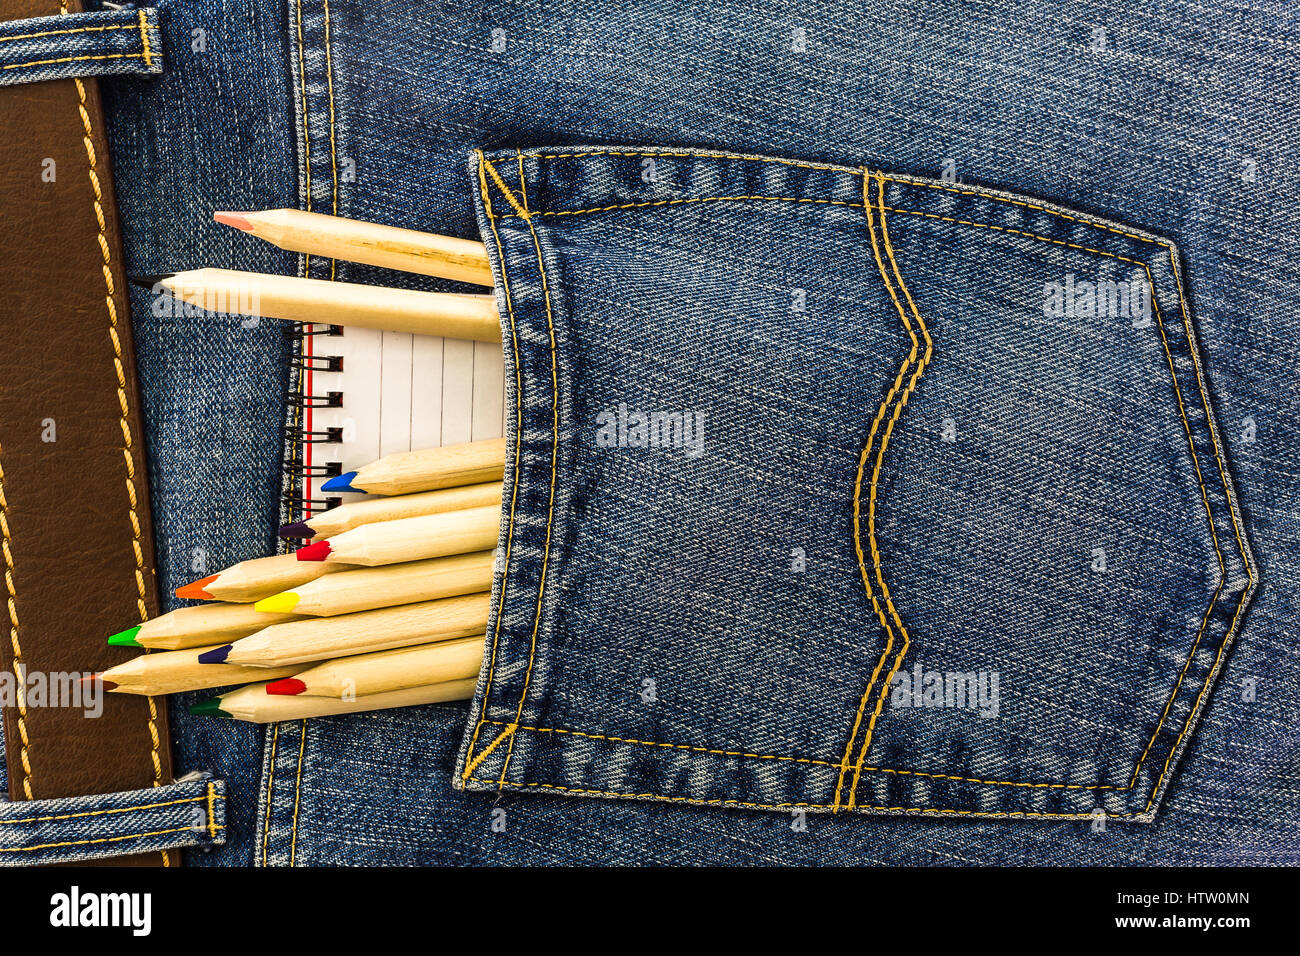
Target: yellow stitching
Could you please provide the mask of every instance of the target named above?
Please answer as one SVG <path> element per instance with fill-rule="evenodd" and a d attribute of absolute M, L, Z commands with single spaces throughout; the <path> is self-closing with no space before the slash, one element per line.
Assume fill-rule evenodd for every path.
<path fill-rule="evenodd" d="M 338 173 L 335 134 L 335 104 L 332 80 L 332 49 L 328 0 L 324 0 L 324 43 L 326 56 L 328 93 L 330 110 L 330 118 L 329 129 L 333 175 L 333 214 L 338 216 Z M 331 259 L 331 279 L 335 278 L 338 259 Z"/>
<path fill-rule="evenodd" d="M 80 78 L 73 77 L 78 97 L 78 109 L 83 129 L 83 143 L 88 157 L 88 176 L 93 193 L 92 206 L 97 225 L 109 323 L 108 333 L 113 347 L 120 426 L 123 437 L 123 453 L 126 472 L 126 488 L 129 504 L 128 514 L 131 524 L 138 612 L 141 622 L 148 620 L 141 525 L 139 520 L 132 437 L 129 422 L 129 402 L 115 299 L 116 292 L 112 272 L 111 247 L 108 240 L 102 190 L 97 171 L 97 155 L 93 140 L 93 128 L 87 106 L 87 96 L 85 86 Z M 159 714 L 155 697 L 146 696 L 148 717 L 147 725 L 151 740 L 151 756 L 154 772 L 154 787 L 163 786 L 161 739 L 158 728 Z M 169 854 L 164 850 L 162 856 L 164 867 L 171 865 Z"/>
<path fill-rule="evenodd" d="M 540 621 L 549 565 L 558 461 L 558 378 L 555 334 L 547 273 L 538 235 L 530 217 L 526 217 L 535 247 L 547 314 L 551 365 L 552 391 L 552 455 L 547 527 L 535 615 L 530 641 L 529 660 L 514 722 L 519 724 L 530 682 L 535 656 L 536 642 Z M 503 783 L 512 756 L 515 737 L 512 733 L 509 739 L 500 778 Z M 520 188 L 526 205 L 526 184 L 522 176 L 522 162 L 520 168 Z M 487 169 L 500 182 L 490 162 Z"/>
<path fill-rule="evenodd" d="M 0 852 L 8 853 L 21 852 L 29 852 L 39 850 L 72 846 L 118 842 L 128 840 L 182 832 L 193 832 L 193 827 L 183 827 L 178 828 L 117 836 L 37 845 L 28 847 L 0 848 Z M 223 830 L 227 828 L 223 824 L 212 829 Z M 167 850 L 162 850 L 163 857 L 167 859 Z"/>
<path fill-rule="evenodd" d="M 204 800 L 204 795 L 195 797 L 92 811 L 88 811 L 66 814 L 41 816 L 18 819 L 0 819 L 0 825 L 14 825 L 79 818 L 92 817 L 151 809 L 196 802 Z M 219 795 L 216 799 L 225 800 L 224 795 Z M 209 784 L 209 789 L 214 789 L 213 785 Z"/>
<path fill-rule="evenodd" d="M 887 637 L 886 643 L 858 707 L 841 763 L 835 791 L 833 812 L 838 812 L 843 781 L 862 719 L 875 684 L 893 646 L 895 634 L 871 584 L 861 544 L 860 505 L 862 480 L 867 459 L 875 442 L 875 436 L 888 408 L 901 387 L 907 372 L 917 355 L 918 341 L 908 319 L 895 298 L 895 304 L 911 342 L 911 347 L 890 389 L 882 400 L 870 428 L 867 441 L 859 458 L 853 496 L 854 545 L 864 586 Z M 872 246 L 881 275 L 885 277 L 884 266 L 880 259 L 873 216 L 870 206 L 869 193 L 870 177 L 863 173 L 863 207 L 867 213 Z M 883 454 L 883 446 L 873 473 L 869 497 L 869 532 L 874 562 L 879 561 L 874 538 L 874 512 L 876 479 Z M 892 297 L 893 291 L 886 277 L 886 286 Z"/>
<path fill-rule="evenodd" d="M 882 594 L 902 637 L 902 644 L 891 670 L 883 682 L 876 706 L 864 735 L 849 794 L 849 809 L 854 807 L 862 767 L 890 684 L 910 646 L 910 637 L 893 603 L 885 579 L 875 531 L 875 508 L 876 492 L 884 456 L 891 433 L 932 356 L 933 342 L 898 269 L 889 235 L 884 208 L 885 181 L 882 175 L 878 176 L 877 199 L 880 216 L 880 230 L 894 279 L 901 290 L 925 340 L 925 351 L 893 411 L 882 438 L 872 477 L 869 513 L 869 526 L 873 563 Z M 916 347 L 916 339 L 899 302 L 893 286 L 884 272 L 875 243 L 875 224 L 868 208 L 868 216 L 873 232 L 873 249 L 892 299 L 912 337 L 914 355 Z"/>
<path fill-rule="evenodd" d="M 462 779 L 466 779 L 501 742 L 509 738 L 518 728 L 517 723 L 506 724 L 500 734 L 489 743 L 479 755 L 470 761 L 462 775 Z M 480 720 L 479 724 L 480 728 L 485 721 Z M 493 723 L 501 723 L 497 721 L 487 721 Z M 472 742 L 470 751 L 472 754 Z M 478 729 L 476 726 L 476 734 Z"/>
<path fill-rule="evenodd" d="M 667 796 L 650 793 L 628 793 L 566 787 L 547 783 L 523 783 L 507 781 L 502 786 L 518 789 L 541 788 L 581 794 L 650 800 L 712 806 L 723 805 L 759 809 L 787 809 L 796 808 L 819 809 L 832 809 L 834 804 L 820 804 L 804 802 L 794 803 L 767 804 L 726 799 L 702 799 Z M 895 806 L 858 805 L 858 809 L 931 815 L 956 815 L 983 818 L 1037 818 L 1094 819 L 1094 812 L 1080 813 L 1055 813 L 1051 812 L 951 810 Z M 1140 816 L 1135 813 L 1106 813 L 1107 819 L 1126 819 Z M 476 782 L 496 784 L 496 781 L 484 778 L 470 777 Z"/>
<path fill-rule="evenodd" d="M 530 215 L 526 208 L 522 206 L 491 163 L 484 155 L 483 160 L 487 171 L 512 207 L 520 218 L 529 219 Z M 510 216 L 504 214 L 502 218 L 509 218 Z"/>
<path fill-rule="evenodd" d="M 562 159 L 603 156 L 671 158 L 702 158 L 729 159 L 767 163 L 774 163 L 796 167 L 845 173 L 856 176 L 864 175 L 861 170 L 829 164 L 817 164 L 772 157 L 759 157 L 736 154 L 701 151 L 693 152 L 629 152 L 609 150 L 599 150 L 587 152 L 566 154 L 544 154 L 532 158 L 543 159 Z"/>
<path fill-rule="evenodd" d="M 302 126 L 304 150 L 304 162 L 306 205 L 306 211 L 312 211 L 312 197 L 310 171 L 311 156 L 308 123 L 307 89 L 305 75 L 303 47 L 302 6 L 301 0 L 295 1 L 298 41 L 298 60 L 302 110 Z M 310 253 L 306 253 L 304 260 L 304 274 L 309 274 L 310 266 Z"/>
<path fill-rule="evenodd" d="M 207 787 L 207 803 L 209 827 L 209 834 L 211 838 L 215 839 L 216 834 L 215 811 L 216 789 L 214 784 L 210 782 Z"/>
<path fill-rule="evenodd" d="M 1127 237 L 1136 240 L 1164 246 L 1164 243 L 1158 240 L 1126 231 L 1089 219 L 1068 214 L 1037 204 L 996 195 L 980 190 L 962 190 L 946 185 L 915 180 L 889 177 L 885 181 L 914 186 L 919 186 L 998 201 L 1031 209 Z"/>
<path fill-rule="evenodd" d="M 143 57 L 147 67 L 152 67 L 151 56 L 151 51 L 148 33 L 149 27 L 144 9 L 139 9 L 139 26 L 143 47 Z"/>
<path fill-rule="evenodd" d="M 861 204 L 835 200 L 792 197 L 780 197 L 753 195 L 732 196 L 699 197 L 629 203 L 577 210 L 564 210 L 533 212 L 532 215 L 548 217 L 571 216 L 626 209 L 706 202 L 761 201 L 783 201 L 812 204 L 834 205 L 861 208 Z M 516 205 L 520 217 L 527 218 L 527 214 Z M 508 214 L 501 218 L 511 218 Z M 489 170 L 493 169 L 489 163 Z"/>
<path fill-rule="evenodd" d="M 296 832 L 300 802 L 302 769 L 304 760 L 306 735 L 307 731 L 307 720 L 302 719 L 300 729 L 300 747 L 297 764 L 297 771 L 295 783 L 294 807 L 291 825 L 291 847 L 289 861 L 289 867 L 295 866 L 296 852 Z"/>
<path fill-rule="evenodd" d="M 274 726 L 271 752 L 269 760 L 268 781 L 266 792 L 266 810 L 262 846 L 262 865 L 266 867 L 268 858 L 268 847 L 269 833 L 271 825 L 272 799 L 276 751 L 277 751 L 280 723 L 277 722 Z"/>
<path fill-rule="evenodd" d="M 86 61 L 92 61 L 129 58 L 143 58 L 143 54 L 131 53 L 122 53 L 118 54 L 88 55 L 32 61 L 22 63 L 5 65 L 3 69 L 8 70 L 34 66 Z"/>
<path fill-rule="evenodd" d="M 138 29 L 136 24 L 127 24 L 123 25 L 88 26 L 71 29 L 64 29 L 0 37 L 0 42 L 4 42 L 45 37 L 56 35 L 65 35 L 95 32 L 130 30 Z M 143 16 L 143 9 L 140 14 Z"/>
<path fill-rule="evenodd" d="M 1153 305 L 1155 305 L 1154 284 L 1150 278 L 1150 272 L 1145 262 L 1131 258 L 1082 245 L 1019 230 L 982 223 L 979 223 L 910 210 L 883 206 L 883 190 L 882 192 L 880 211 L 882 212 L 882 222 L 884 212 L 898 212 L 904 214 L 920 216 L 979 228 L 986 228 L 1021 236 L 1080 250 L 1142 266 L 1146 270 L 1153 292 Z M 864 766 L 861 769 L 873 772 L 882 772 L 906 775 L 924 776 L 942 779 L 960 780 L 977 784 L 1070 789 L 1103 789 L 1114 790 L 1122 792 L 1131 789 L 1135 782 L 1137 771 L 1135 770 L 1134 777 L 1130 784 L 1124 787 L 1119 787 L 1115 785 L 1090 785 L 1056 784 L 1025 782 L 987 781 L 983 779 L 905 770 Z M 1218 666 L 1228 639 L 1235 627 L 1244 605 L 1245 596 L 1255 581 L 1251 567 L 1245 560 L 1244 547 L 1241 543 L 1240 533 L 1238 529 L 1238 541 L 1243 550 L 1243 559 L 1245 563 L 1248 576 L 1249 585 L 1243 592 L 1233 619 L 1225 635 L 1225 639 L 1221 646 L 1214 666 L 1209 673 L 1196 705 L 1190 712 L 1178 739 L 1168 755 L 1164 769 L 1153 790 L 1151 798 L 1146 806 L 1148 811 L 1153 804 L 1155 796 L 1159 789 L 1173 756 L 1177 749 L 1190 724 L 1192 716 L 1196 713 L 1210 683 L 1210 677 Z M 1088 818 L 1091 814 L 1041 814 L 1019 813 L 997 814 L 976 814 L 970 811 L 927 811 L 922 808 L 889 808 L 872 806 L 864 809 L 891 810 L 896 810 L 908 812 L 957 813 L 984 816 L 1062 816 L 1073 818 Z M 809 201 L 796 199 L 789 197 L 711 197 L 720 201 L 750 199 L 767 199 L 775 201 Z M 1218 550 L 1217 537 L 1214 528 L 1213 516 L 1209 509 L 1208 502 L 1205 498 L 1204 488 L 1202 483 L 1202 493 L 1207 509 L 1207 515 L 1211 528 L 1212 537 L 1222 566 L 1222 553 Z M 1055 215 L 1099 228 L 1108 228 L 1082 219 L 1077 219 L 1044 207 L 1034 207 L 1050 214 Z M 722 751 L 711 751 L 704 748 L 692 748 L 685 745 L 663 744 L 656 742 L 634 741 L 642 744 L 660 746 L 669 746 L 684 749 L 693 749 L 716 753 L 725 753 Z M 1197 644 L 1201 637 L 1210 612 L 1217 601 L 1219 592 L 1216 588 L 1216 593 L 1202 622 L 1202 634 L 1198 634 Z M 972 193 L 987 199 L 1012 203 L 1016 201 L 992 195 L 977 193 Z M 645 796 L 659 799 L 678 800 L 684 798 L 663 798 L 650 794 L 643 795 L 621 794 L 603 794 L 611 796 Z M 1175 373 L 1173 377 L 1176 393 L 1178 397 L 1181 411 L 1182 407 L 1181 390 Z M 538 731 L 545 731 L 579 733 L 549 728 L 531 728 L 520 725 L 520 729 L 530 729 Z M 1231 502 L 1229 497 L 1228 505 L 1235 529 L 1238 528 L 1235 512 L 1232 511 Z M 500 186 L 505 189 L 504 185 L 489 163 L 488 168 Z M 1185 429 L 1189 436 L 1189 445 L 1191 445 L 1190 426 L 1183 412 L 1183 418 Z M 899 180 L 881 176 L 882 182 L 894 182 L 911 183 L 907 180 Z M 1200 470 L 1196 459 L 1194 446 L 1192 446 L 1193 461 L 1200 481 Z M 536 786 L 528 784 L 514 784 L 503 781 L 499 785 L 506 786 Z M 494 723 L 501 723 L 497 721 L 488 721 L 481 717 L 475 733 L 477 737 L 478 728 L 485 722 Z M 1226 492 L 1226 474 L 1223 470 L 1221 459 L 1219 465 Z M 620 207 L 606 207 L 601 209 L 586 210 L 585 212 L 598 212 Z M 1152 739 L 1158 736 L 1159 732 L 1162 727 L 1164 717 L 1158 725 Z M 833 809 L 838 810 L 838 786 L 837 788 L 836 803 L 826 806 Z M 1197 643 L 1194 643 L 1192 651 L 1189 655 L 1189 663 L 1194 656 Z M 684 800 L 684 802 L 700 803 L 719 802 L 721 801 L 704 801 Z M 1136 814 L 1120 815 L 1110 813 L 1111 818 L 1130 816 L 1136 816 Z M 1143 240 L 1143 237 L 1121 232 L 1120 234 Z M 600 735 L 583 735 L 591 737 L 614 740 L 619 738 L 605 738 Z M 467 775 L 462 779 L 474 779 L 483 782 L 494 782 L 477 778 L 472 778 Z M 1167 357 L 1172 365 L 1172 359 L 1168 352 L 1167 340 L 1165 346 Z M 769 759 L 787 759 L 798 760 L 802 758 L 788 758 L 772 757 Z M 531 673 L 532 659 L 532 654 L 530 650 L 529 669 Z M 843 761 L 839 764 L 825 762 L 831 766 L 843 766 Z M 1177 268 L 1175 263 L 1175 280 L 1178 284 Z M 856 206 L 859 204 L 842 203 L 834 203 L 836 204 Z M 1215 446 L 1216 458 L 1219 454 L 1216 439 Z M 1170 253 L 1172 260 L 1172 249 L 1168 246 L 1164 246 Z M 558 156 L 544 156 L 543 158 L 563 158 Z M 1157 322 L 1161 322 L 1157 305 Z M 1189 334 L 1189 351 L 1193 345 Z M 636 204 L 639 205 L 658 205 L 662 203 L 653 203 L 651 204 Z M 1209 410 L 1207 404 L 1206 408 L 1208 425 Z M 1202 385 L 1202 392 L 1203 402 L 1206 401 Z M 762 807 L 766 805 L 748 804 L 752 806 Z M 1161 334 L 1163 340 L 1163 327 L 1160 323 Z M 1181 285 L 1178 289 L 1181 303 Z M 1186 312 L 1184 307 L 1184 320 L 1186 324 Z M 536 214 L 547 215 L 550 213 L 543 212 Z M 579 212 L 570 212 L 569 215 L 575 215 Z M 520 705 L 520 714 L 522 711 L 522 699 Z M 746 755 L 762 757 L 766 755 Z M 647 155 L 664 155 L 662 154 L 643 154 Z M 915 183 L 919 185 L 928 185 L 923 183 Z M 502 776 L 504 777 L 505 769 L 503 768 Z M 863 207 L 870 205 L 864 202 Z M 1198 383 L 1201 381 L 1198 373 Z M 538 786 L 553 786 L 539 784 Z M 518 205 L 511 202 L 518 209 Z M 525 215 L 526 220 L 531 217 Z M 1220 588 L 1223 582 L 1221 577 Z M 735 801 L 730 802 L 742 805 Z M 695 155 L 693 154 L 680 154 L 684 155 Z M 1223 575 L 1226 576 L 1226 569 Z M 598 793 L 598 791 L 588 791 Z"/>
<path fill-rule="evenodd" d="M 16 724 L 21 742 L 20 761 L 23 769 L 22 786 L 27 799 L 33 799 L 31 762 L 29 753 L 30 741 L 26 725 L 27 712 L 25 695 L 26 673 L 19 637 L 20 624 L 16 606 L 16 588 L 11 543 L 11 533 L 8 521 L 8 506 L 3 484 L 4 475 L 2 463 L 0 463 L 0 532 L 2 536 L 5 567 L 4 573 L 8 593 L 7 606 L 10 622 L 10 641 L 12 646 L 18 716 Z"/>
<path fill-rule="evenodd" d="M 520 448 L 522 444 L 522 384 L 517 336 L 512 299 L 506 266 L 506 259 L 497 228 L 484 170 L 486 159 L 482 151 L 478 149 L 480 190 L 496 244 L 508 310 L 515 361 L 516 387 L 516 439 L 510 515 L 501 590 L 498 601 L 488 676 L 479 717 L 467 751 L 467 758 L 473 758 L 473 751 L 486 715 L 492 689 L 500 628 L 509 577 L 519 482 Z M 463 774 L 462 779 L 470 773 L 468 768 Z"/>

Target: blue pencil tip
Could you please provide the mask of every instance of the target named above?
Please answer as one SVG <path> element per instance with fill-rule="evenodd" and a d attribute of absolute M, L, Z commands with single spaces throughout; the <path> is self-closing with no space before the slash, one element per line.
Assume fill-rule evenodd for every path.
<path fill-rule="evenodd" d="M 232 647 L 230 643 L 202 653 L 198 655 L 198 662 L 205 664 L 215 664 L 225 662 L 228 655 Z"/>
<path fill-rule="evenodd" d="M 332 491 L 357 492 L 362 490 L 352 486 L 351 482 L 356 477 L 357 471 L 349 471 L 333 477 L 326 481 L 321 487 L 321 491 Z"/>

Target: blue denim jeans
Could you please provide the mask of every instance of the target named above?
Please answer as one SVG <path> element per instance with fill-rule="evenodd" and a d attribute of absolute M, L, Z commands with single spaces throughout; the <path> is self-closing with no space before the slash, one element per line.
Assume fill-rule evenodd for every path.
<path fill-rule="evenodd" d="M 1288 43 L 1300 38 L 1284 7 L 1266 4 L 1239 18 L 1179 0 L 1154 7 L 909 3 L 695 7 L 677 3 L 414 5 L 383 0 L 248 0 L 234 16 L 212 0 L 159 2 L 163 74 L 104 80 L 128 260 L 136 274 L 207 265 L 449 290 L 447 283 L 281 252 L 211 225 L 212 209 L 292 206 L 484 240 L 494 265 L 508 367 L 507 495 L 485 663 L 474 702 L 256 727 L 189 717 L 181 694 L 171 707 L 177 766 L 225 781 L 225 844 L 186 854 L 197 865 L 620 863 L 1297 863 L 1300 828 L 1291 782 L 1300 716 L 1297 494 L 1297 324 L 1287 283 L 1295 275 L 1297 120 Z M 164 589 L 274 546 L 289 348 L 278 328 L 152 315 L 142 294 L 135 313 Z"/>

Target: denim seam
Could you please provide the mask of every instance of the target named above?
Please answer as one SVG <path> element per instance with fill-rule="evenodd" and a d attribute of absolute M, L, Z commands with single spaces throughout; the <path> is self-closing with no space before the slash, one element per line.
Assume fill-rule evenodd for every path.
<path fill-rule="evenodd" d="M 549 287 L 549 280 L 537 231 L 527 210 L 526 189 L 521 158 L 519 163 L 520 185 L 525 207 L 524 216 L 532 237 L 538 263 L 547 318 L 551 365 L 552 445 L 551 470 L 546 533 L 535 614 L 530 640 L 529 661 L 516 711 L 515 724 L 520 723 L 536 657 L 535 653 L 547 581 L 553 528 L 555 495 L 558 465 L 559 432 L 558 367 L 553 312 Z M 514 738 L 512 733 L 509 738 L 499 781 L 503 786 L 513 752 Z"/>
<path fill-rule="evenodd" d="M 875 444 L 877 432 L 895 398 L 899 394 L 909 370 L 917 358 L 919 342 L 908 318 L 897 298 L 880 256 L 878 238 L 870 201 L 870 177 L 864 169 L 862 192 L 872 249 L 878 269 L 911 342 L 911 346 L 889 390 L 882 399 L 871 425 L 866 442 L 859 457 L 853 496 L 854 547 L 865 590 L 886 636 L 886 642 L 857 709 L 841 763 L 834 796 L 833 812 L 838 812 L 844 779 L 866 707 L 895 642 L 895 632 L 871 585 L 862 546 L 861 525 L 861 489 L 867 461 Z M 908 639 L 884 584 L 875 532 L 876 487 L 889 437 L 897 418 L 896 414 L 890 420 L 882 438 L 871 476 L 868 507 L 869 542 L 877 578 L 890 615 L 897 621 L 904 635 L 905 646 Z M 867 735 L 868 741 L 875 721 L 874 714 Z M 854 790 L 850 787 L 850 809 Z"/>
<path fill-rule="evenodd" d="M 505 265 L 505 255 L 501 243 L 485 174 L 486 156 L 478 149 L 480 193 L 492 230 L 500 262 L 515 361 L 516 394 L 516 436 L 510 514 L 507 529 L 507 539 L 501 588 L 499 597 L 486 685 L 480 714 L 467 749 L 467 766 L 461 777 L 466 778 L 501 740 L 505 733 L 492 742 L 484 752 L 475 757 L 474 749 L 485 718 L 493 684 L 501 621 L 509 579 L 518 495 L 520 454 L 522 430 L 522 380 L 519 358 L 518 339 L 510 287 Z"/>
<path fill-rule="evenodd" d="M 83 140 L 89 163 L 88 174 L 93 193 L 92 208 L 98 227 L 98 238 L 103 264 L 102 268 L 106 289 L 106 304 L 109 324 L 108 331 L 113 348 L 125 464 L 127 475 L 126 487 L 128 496 L 137 592 L 137 606 L 142 622 L 148 618 L 140 521 L 137 511 L 138 503 L 132 454 L 133 441 L 128 420 L 129 406 L 115 300 L 116 293 L 111 272 L 111 248 L 106 235 L 106 220 L 102 205 L 102 192 L 97 170 L 97 157 L 93 141 L 93 130 L 88 110 L 86 88 L 81 78 L 73 77 L 78 97 L 78 109 L 83 129 Z M 162 786 L 161 740 L 158 728 L 158 709 L 155 697 L 147 696 L 147 725 L 151 740 L 151 756 L 154 772 L 154 787 Z M 170 853 L 165 849 L 160 851 L 164 867 L 171 867 Z M 147 26 L 143 9 L 140 13 L 141 31 Z M 60 2 L 60 14 L 67 15 L 66 2 Z"/>
<path fill-rule="evenodd" d="M 184 827 L 107 837 L 45 844 L 24 847 L 0 848 L 0 853 L 14 853 L 75 846 L 116 842 L 183 832 L 191 832 L 194 828 L 188 826 Z M 168 850 L 164 849 L 159 851 L 163 856 L 165 860 L 169 860 Z M 210 826 L 213 831 L 226 829 L 225 825 Z M 163 864 L 169 866 L 170 862 Z"/>
<path fill-rule="evenodd" d="M 1173 276 L 1188 337 L 1188 346 L 1195 360 L 1189 319 L 1183 299 L 1181 280 L 1171 245 L 1148 237 L 1128 232 L 1041 206 L 989 193 L 958 190 L 934 184 L 882 176 L 881 183 L 880 209 L 883 221 L 885 212 L 894 212 L 951 222 L 955 224 L 991 229 L 1085 251 L 1142 266 L 1153 291 L 1152 299 L 1179 405 L 1193 461 L 1221 571 L 1219 584 L 1202 621 L 1202 625 L 1179 680 L 1171 694 L 1163 715 L 1128 784 L 1122 788 L 1116 785 L 1085 785 L 998 781 L 985 781 L 981 779 L 890 768 L 876 768 L 864 765 L 861 770 L 957 780 L 985 785 L 995 785 L 1052 788 L 1126 791 L 1132 789 L 1152 744 L 1159 734 L 1168 715 L 1168 710 L 1181 687 L 1181 682 L 1195 654 L 1212 610 L 1217 603 L 1226 579 L 1227 571 L 1219 545 L 1212 510 L 1209 505 L 1190 427 L 1182 402 L 1181 389 L 1170 353 L 1154 291 L 1155 284 L 1148 265 L 1144 262 L 1117 254 L 1020 230 L 983 223 L 979 223 L 915 211 L 884 206 L 884 182 L 896 182 L 903 185 L 918 185 L 1036 209 L 1054 216 L 1137 240 L 1161 246 L 1169 253 L 1173 267 Z M 1227 628 L 1214 665 L 1208 673 L 1195 705 L 1190 711 L 1179 736 L 1172 746 L 1160 776 L 1157 780 L 1145 808 L 1141 813 L 1121 814 L 1108 814 L 1113 818 L 1137 817 L 1149 812 L 1161 788 L 1175 754 L 1179 752 L 1182 742 L 1207 692 L 1229 640 L 1235 630 L 1247 598 L 1253 589 L 1256 580 L 1246 552 L 1237 515 L 1232 507 L 1233 497 L 1228 489 L 1226 472 L 1216 436 L 1209 418 L 1209 409 L 1198 362 L 1194 361 L 1198 384 L 1207 415 L 1207 425 L 1210 429 L 1216 459 L 1225 490 L 1229 515 L 1237 538 L 1248 580 L 1233 617 Z M 679 802 L 702 803 L 723 803 L 764 808 L 777 808 L 791 806 L 801 806 L 835 808 L 836 804 L 827 805 L 805 804 L 747 804 L 741 801 L 703 801 L 686 798 L 667 797 L 654 794 L 625 794 L 600 791 L 587 791 L 541 783 L 518 783 L 504 780 L 506 769 L 504 766 L 499 780 L 495 781 L 470 776 L 472 768 L 464 772 L 463 779 L 496 784 L 498 789 L 507 786 L 516 788 L 535 787 L 612 796 L 643 798 L 649 797 Z M 1089 818 L 1091 814 L 1034 813 L 1026 812 L 984 813 L 976 811 L 962 811 L 858 805 L 858 809 L 867 809 L 888 811 L 1002 817 L 1046 817 Z M 717 201 L 739 201 L 749 199 L 802 202 L 817 201 L 830 204 L 855 206 L 859 204 L 825 200 L 810 200 L 793 197 L 711 197 Z M 508 734 L 520 729 L 542 732 L 568 733 L 614 741 L 618 738 L 553 728 L 537 728 L 520 725 L 517 719 L 514 724 L 506 725 Z M 624 740 L 625 742 L 731 755 L 726 751 L 649 741 Z M 698 200 L 674 200 L 652 203 L 641 203 L 570 212 L 574 216 L 580 212 L 597 212 L 615 209 L 669 204 L 675 202 L 706 201 L 702 198 Z M 743 756 L 823 764 L 843 767 L 844 761 L 838 764 L 827 761 L 816 761 L 771 755 L 739 754 Z M 536 242 L 536 232 L 531 222 L 531 216 L 559 215 L 561 213 L 535 212 L 520 216 L 527 220 Z M 475 739 L 483 723 L 503 723 L 485 718 L 487 699 L 485 695 L 484 709 L 475 731 Z M 690 156 L 707 154 L 627 153 L 611 152 L 607 155 L 677 155 Z M 567 158 L 585 155 L 600 155 L 605 153 L 584 154 L 547 154 L 537 158 Z M 531 675 L 535 646 L 535 635 L 534 646 L 530 651 L 528 671 Z M 491 163 L 484 160 L 500 186 L 504 188 Z M 487 755 L 486 749 L 474 762 L 475 766 Z M 768 162 L 788 162 L 778 159 L 769 159 Z M 522 713 L 523 696 L 520 698 L 520 717 Z M 862 171 L 842 170 L 862 175 Z M 833 166 L 811 168 L 838 169 Z M 546 289 L 546 280 L 543 274 L 543 288 Z M 559 397 L 553 395 L 553 403 Z M 508 213 L 500 218 L 509 218 Z M 499 739 L 490 746 L 495 747 Z M 541 260 L 539 247 L 539 265 Z M 723 155 L 718 158 L 729 158 Z"/>
<path fill-rule="evenodd" d="M 211 816 L 213 800 L 225 800 L 225 795 L 215 795 L 215 786 L 210 783 L 207 795 L 160 802 L 141 804 L 66 814 L 41 816 L 18 819 L 0 819 L 0 826 L 14 825 L 92 817 L 166 807 L 202 801 L 207 801 Z"/>
<path fill-rule="evenodd" d="M 100 61 L 118 59 L 145 59 L 144 53 L 115 53 L 113 54 L 85 55 L 30 61 L 13 64 L 7 64 L 0 68 L 7 70 L 36 66 L 88 61 Z"/>
<path fill-rule="evenodd" d="M 152 56 L 148 33 L 148 23 L 145 10 L 140 8 L 139 13 L 138 26 L 141 37 L 143 49 L 143 57 L 147 67 L 152 67 Z"/>
<path fill-rule="evenodd" d="M 674 158 L 710 158 L 740 160 L 770 164 L 778 164 L 801 168 L 843 172 L 858 176 L 866 175 L 864 170 L 830 164 L 811 163 L 775 157 L 764 157 L 722 152 L 699 151 L 695 152 L 638 151 L 597 150 L 577 153 L 553 154 L 543 154 L 530 158 L 541 159 L 569 159 L 599 156 Z"/>
<path fill-rule="evenodd" d="M 886 693 L 910 646 L 910 637 L 893 603 L 883 576 L 883 563 L 879 553 L 875 527 L 876 492 L 885 452 L 891 433 L 933 354 L 933 341 L 898 269 L 888 230 L 884 207 L 885 179 L 881 172 L 878 176 L 877 200 L 880 211 L 880 236 L 886 251 L 893 277 L 891 281 L 880 255 L 876 224 L 869 203 L 868 178 L 864 176 L 864 202 L 871 231 L 874 256 L 892 301 L 912 339 L 912 351 L 909 361 L 915 356 L 917 345 L 915 334 L 899 301 L 895 285 L 901 290 L 925 340 L 925 350 L 899 399 L 883 436 L 872 475 L 869 512 L 869 530 L 874 569 L 885 600 L 902 636 L 902 644 L 892 668 L 883 682 L 876 706 L 864 734 L 849 793 L 849 810 L 856 806 L 856 792 L 865 760 L 884 701 Z M 858 719 L 872 691 L 874 677 L 860 706 Z M 857 492 L 855 488 L 855 511 L 857 506 Z M 894 639 L 890 632 L 890 645 Z"/>
<path fill-rule="evenodd" d="M 31 39 L 57 35 L 70 35 L 95 32 L 130 30 L 134 31 L 141 28 L 136 24 L 114 24 L 116 25 L 92 26 L 87 26 L 71 29 L 52 30 L 33 33 L 0 37 L 0 43 L 12 41 Z M 144 12 L 140 10 L 142 17 Z"/>

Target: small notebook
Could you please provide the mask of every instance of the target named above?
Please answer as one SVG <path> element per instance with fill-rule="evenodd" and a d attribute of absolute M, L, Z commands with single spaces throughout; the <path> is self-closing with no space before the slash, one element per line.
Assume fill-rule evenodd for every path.
<path fill-rule="evenodd" d="M 331 477 L 393 453 L 499 437 L 504 434 L 504 373 L 501 346 L 495 344 L 383 331 L 320 325 L 298 327 L 297 387 L 290 400 L 286 462 L 286 510 L 304 518 L 341 502 L 337 493 L 322 493 L 319 486 Z"/>

